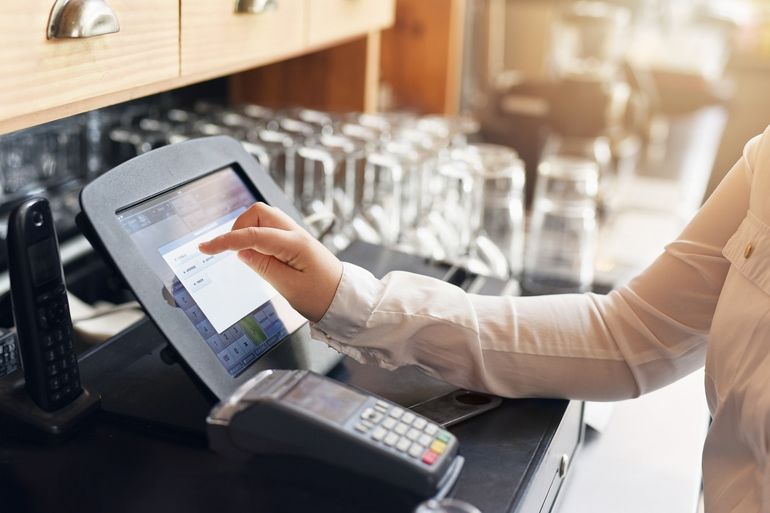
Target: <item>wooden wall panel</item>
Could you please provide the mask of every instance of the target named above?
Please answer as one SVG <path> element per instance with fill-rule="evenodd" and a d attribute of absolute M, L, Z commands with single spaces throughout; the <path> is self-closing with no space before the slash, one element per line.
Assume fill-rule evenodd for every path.
<path fill-rule="evenodd" d="M 331 48 L 235 75 L 231 79 L 231 99 L 236 102 L 251 102 L 274 108 L 298 106 L 339 112 L 369 110 L 376 104 L 379 68 L 379 33 L 371 33 L 367 37 L 359 38 Z"/>
<path fill-rule="evenodd" d="M 413 110 L 422 113 L 455 113 L 459 102 L 459 87 L 462 46 L 462 26 L 465 0 L 397 0 L 395 26 L 382 33 L 381 78 L 383 86 L 392 100 L 392 108 Z"/>

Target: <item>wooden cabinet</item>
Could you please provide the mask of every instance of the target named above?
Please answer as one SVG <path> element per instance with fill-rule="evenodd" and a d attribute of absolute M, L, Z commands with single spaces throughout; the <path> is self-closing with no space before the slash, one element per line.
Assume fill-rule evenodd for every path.
<path fill-rule="evenodd" d="M 178 38 L 179 34 L 179 0 L 108 0 L 120 22 L 120 32 L 86 39 L 47 40 L 46 33 L 53 0 L 1 0 L 0 5 L 0 121 L 105 94 L 176 77 L 179 72 Z"/>
<path fill-rule="evenodd" d="M 49 40 L 45 37 L 54 0 L 0 0 L 0 134 L 89 110 L 249 69 L 316 51 L 340 42 L 366 37 L 353 51 L 341 51 L 336 75 L 344 87 L 347 67 L 360 68 L 360 63 L 347 64 L 344 59 L 361 54 L 365 61 L 378 61 L 378 37 L 371 35 L 393 23 L 396 0 L 276 0 L 263 12 L 252 14 L 235 14 L 235 0 L 92 0 L 107 3 L 116 13 L 120 26 L 120 32 L 84 39 Z M 376 88 L 375 73 L 367 70 L 363 80 Z M 324 67 L 320 74 L 330 74 Z"/>
<path fill-rule="evenodd" d="M 208 0 L 181 0 L 181 75 L 201 74 L 215 76 L 249 68 L 300 53 L 305 45 L 305 18 L 306 0 L 279 0 L 274 7 L 259 13 L 235 13 L 234 1 Z"/>
<path fill-rule="evenodd" d="M 308 6 L 308 45 L 313 46 L 319 46 L 334 41 L 352 37 L 367 32 L 376 31 L 392 25 L 395 13 L 395 0 L 307 0 Z"/>

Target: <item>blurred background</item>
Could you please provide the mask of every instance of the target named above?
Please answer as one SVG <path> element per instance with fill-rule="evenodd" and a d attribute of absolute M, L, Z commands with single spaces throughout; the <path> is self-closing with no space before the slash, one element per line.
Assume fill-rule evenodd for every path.
<path fill-rule="evenodd" d="M 465 269 L 476 275 L 503 280 L 509 293 L 553 293 L 611 289 L 643 269 L 678 232 L 741 154 L 742 146 L 770 122 L 770 2 L 757 0 L 629 0 L 595 1 L 539 0 L 398 0 L 385 31 L 347 38 L 320 49 L 182 87 L 158 87 L 162 92 L 94 109 L 78 106 L 82 113 L 41 124 L 14 116 L 4 127 L 30 126 L 0 135 L 0 217 L 26 197 L 43 194 L 52 200 L 62 241 L 74 248 L 68 265 L 90 253 L 75 224 L 79 189 L 94 177 L 132 157 L 162 146 L 201 136 L 229 135 L 242 141 L 302 211 L 312 232 L 335 252 L 342 252 L 355 240 Z M 84 299 L 91 304 L 99 295 L 82 285 Z M 129 300 L 131 294 L 104 294 L 102 299 Z M 0 250 L 0 271 L 6 267 Z"/>
<path fill-rule="evenodd" d="M 0 81 L 0 327 L 12 326 L 4 237 L 7 215 L 26 197 L 46 195 L 54 208 L 80 351 L 102 342 L 144 317 L 128 287 L 91 247 L 77 228 L 78 195 L 85 183 L 134 156 L 197 137 L 227 135 L 238 139 L 300 209 L 310 231 L 335 253 L 381 272 L 410 261 L 408 268 L 446 279 L 471 292 L 518 295 L 611 290 L 645 268 L 680 231 L 740 156 L 745 143 L 770 125 L 770 0 L 359 0 L 237 2 L 237 14 L 210 1 L 156 2 L 114 2 L 123 30 L 94 42 L 42 40 L 48 8 L 0 17 L 0 52 L 6 71 Z M 698 461 L 707 419 L 700 377 L 618 409 L 600 445 L 585 446 L 570 511 L 634 511 L 624 497 L 639 497 L 639 511 L 662 511 L 644 502 L 650 478 L 673 511 L 690 511 L 700 485 Z M 617 494 L 594 494 L 597 475 L 606 483 L 626 477 Z M 666 468 L 635 466 L 658 459 Z M 39 21 L 41 32 L 30 35 L 26 27 Z M 602 430 L 606 416 L 587 420 Z M 645 454 L 628 453 L 631 439 Z M 617 469 L 635 468 L 635 481 Z M 676 436 L 668 419 L 677 413 Z"/>

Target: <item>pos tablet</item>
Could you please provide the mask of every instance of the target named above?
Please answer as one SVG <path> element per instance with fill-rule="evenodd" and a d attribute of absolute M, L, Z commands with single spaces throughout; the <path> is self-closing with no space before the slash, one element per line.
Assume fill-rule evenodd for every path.
<path fill-rule="evenodd" d="M 303 339 L 299 343 L 322 344 L 310 340 L 305 320 L 264 280 L 239 260 L 233 252 L 212 256 L 204 255 L 196 249 L 199 243 L 229 230 L 237 217 L 255 202 L 262 201 L 280 209 L 302 225 L 301 216 L 271 178 L 236 140 L 226 137 L 213 137 L 193 140 L 161 148 L 128 161 L 94 180 L 83 189 L 80 200 L 90 238 L 94 237 L 125 279 L 146 312 L 195 375 L 218 398 L 224 398 L 264 367 L 256 362 L 291 337 Z"/>

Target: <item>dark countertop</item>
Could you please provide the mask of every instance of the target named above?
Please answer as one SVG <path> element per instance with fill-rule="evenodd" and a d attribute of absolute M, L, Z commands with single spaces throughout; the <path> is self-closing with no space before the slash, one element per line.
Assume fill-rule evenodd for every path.
<path fill-rule="evenodd" d="M 352 487 L 321 470 L 303 478 L 299 467 L 280 470 L 279 466 L 235 463 L 209 451 L 202 436 L 102 413 L 92 418 L 77 436 L 56 446 L 3 437 L 0 441 L 0 509 L 4 512 L 141 512 L 168 511 L 265 512 L 328 511 L 351 512 L 382 511 L 387 499 L 379 499 L 373 487 L 361 482 L 356 495 Z M 467 463 L 452 495 L 472 503 L 486 513 L 539 510 L 547 495 L 550 502 L 562 482 L 557 470 L 560 455 L 572 454 L 581 432 L 581 404 L 557 400 L 504 400 L 500 407 L 450 428 L 460 441 L 460 451 Z M 120 402 L 139 409 L 175 412 L 201 422 L 211 402 L 199 392 L 179 365 L 162 363 L 159 353 L 166 343 L 151 323 L 143 321 L 85 357 L 81 363 L 84 384 L 101 393 L 108 410 Z M 331 373 L 331 377 L 365 388 L 405 406 L 445 393 L 453 388 L 410 367 L 394 372 L 360 365 L 346 358 Z M 410 511 L 400 503 L 386 511 Z"/>

